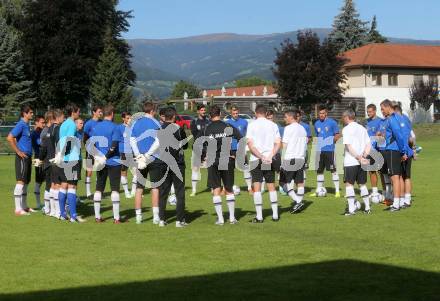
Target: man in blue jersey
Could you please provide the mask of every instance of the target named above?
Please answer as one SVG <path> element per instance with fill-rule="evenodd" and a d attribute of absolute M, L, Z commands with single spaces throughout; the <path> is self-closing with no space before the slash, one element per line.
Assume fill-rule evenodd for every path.
<path fill-rule="evenodd" d="M 387 117 L 386 134 L 385 160 L 387 165 L 388 173 L 391 178 L 393 189 L 393 205 L 389 208 L 392 213 L 400 210 L 400 203 L 401 185 L 400 178 L 402 175 L 402 162 L 407 160 L 413 155 L 413 151 L 409 146 L 402 130 L 402 123 L 404 126 L 404 120 L 399 114 L 395 113 L 393 102 L 387 99 L 381 103 L 381 110 L 383 115 Z"/>
<path fill-rule="evenodd" d="M 142 223 L 142 198 L 148 175 L 150 176 L 152 205 L 153 211 L 153 224 L 159 224 L 160 220 L 159 215 L 159 191 L 157 183 L 159 183 L 162 178 L 162 165 L 158 157 L 157 151 L 159 148 L 159 141 L 157 137 L 157 132 L 160 128 L 159 122 L 154 118 L 155 108 L 154 104 L 150 102 L 145 102 L 143 105 L 143 110 L 145 115 L 140 118 L 134 120 L 131 129 L 131 134 L 129 138 L 133 153 L 138 166 L 137 175 L 137 187 L 135 197 L 135 203 L 136 223 L 138 224 Z"/>
<path fill-rule="evenodd" d="M 58 198 L 60 210 L 60 220 L 68 220 L 66 209 L 66 201 L 70 211 L 70 222 L 74 223 L 79 222 L 76 211 L 77 196 L 76 193 L 77 183 L 81 177 L 80 152 L 81 144 L 77 137 L 77 128 L 75 120 L 79 118 L 80 110 L 76 104 L 69 104 L 66 108 L 66 116 L 69 116 L 61 125 L 59 131 L 59 140 L 56 155 L 53 162 L 58 166 L 55 177 L 57 182 L 61 182 Z"/>
<path fill-rule="evenodd" d="M 92 129 L 90 138 L 93 139 L 94 145 L 96 148 L 97 154 L 94 156 L 97 169 L 97 174 L 96 189 L 94 195 L 94 203 L 95 221 L 100 224 L 104 221 L 101 216 L 101 207 L 102 195 L 106 186 L 107 178 L 109 178 L 111 190 L 111 197 L 113 212 L 114 224 L 121 224 L 120 213 L 120 197 L 119 193 L 121 172 L 121 168 L 119 148 L 120 140 L 120 128 L 113 122 L 114 114 L 114 109 L 112 105 L 106 105 L 103 109 L 104 120 L 100 122 Z"/>
<path fill-rule="evenodd" d="M 7 140 L 16 154 L 15 159 L 15 163 L 16 183 L 14 191 L 15 209 L 15 214 L 18 216 L 28 215 L 31 210 L 27 205 L 27 187 L 31 179 L 32 159 L 32 142 L 31 140 L 29 123 L 33 116 L 33 109 L 28 105 L 23 105 L 21 108 L 21 119 L 15 126 L 8 135 Z"/>
<path fill-rule="evenodd" d="M 247 131 L 248 123 L 246 120 L 239 117 L 239 108 L 235 105 L 231 107 L 231 118 L 226 121 L 226 123 L 232 126 L 238 130 L 243 137 L 245 137 Z M 245 169 L 247 170 L 243 170 L 244 178 L 247 185 L 248 190 L 251 194 L 252 190 L 252 182 L 251 175 L 249 169 Z M 236 153 L 238 149 L 238 145 L 239 141 L 232 139 L 231 150 L 234 153 Z M 236 184 L 233 187 L 234 192 L 239 192 L 239 188 Z M 246 162 L 248 165 L 248 161 L 246 157 Z"/>
<path fill-rule="evenodd" d="M 337 122 L 333 119 L 328 117 L 328 109 L 324 106 L 319 106 L 319 118 L 314 125 L 315 133 L 318 139 L 317 152 L 316 156 L 319 154 L 318 160 L 317 177 L 317 190 L 309 196 L 317 196 L 323 190 L 324 184 L 324 169 L 332 173 L 332 178 L 335 188 L 335 197 L 340 198 L 339 177 L 336 169 L 335 158 L 335 145 L 341 136 Z"/>
<path fill-rule="evenodd" d="M 102 107 L 98 105 L 94 105 L 92 108 L 92 118 L 87 121 L 84 126 L 83 137 L 85 146 L 89 138 L 92 130 L 100 121 L 102 117 Z M 85 181 L 86 187 L 86 195 L 88 199 L 92 196 L 91 187 L 92 167 L 94 163 L 92 156 L 86 152 L 86 177 Z"/>
<path fill-rule="evenodd" d="M 41 143 L 41 135 L 42 131 L 45 126 L 45 119 L 43 115 L 39 115 L 35 117 L 34 129 L 31 134 L 32 146 L 34 154 L 35 159 L 39 158 L 39 154 Z M 38 210 L 42 208 L 41 205 L 40 192 L 41 184 L 45 181 L 45 176 L 42 164 L 38 164 L 38 166 L 35 166 L 35 179 L 34 192 L 36 200 L 36 207 Z"/>
<path fill-rule="evenodd" d="M 130 145 L 129 139 L 127 139 L 127 128 L 129 126 L 131 119 L 131 114 L 128 112 L 121 112 L 122 123 L 118 127 L 120 137 L 119 150 L 120 155 L 122 163 L 121 170 L 121 177 L 120 181 L 124 191 L 126 198 L 133 198 L 136 190 L 136 176 L 133 177 L 132 182 L 132 189 L 131 194 L 128 185 L 128 181 L 127 177 L 128 173 L 128 165 L 127 158 L 126 154 L 130 153 L 131 155 L 132 151 Z"/>
<path fill-rule="evenodd" d="M 299 124 L 305 129 L 307 137 L 307 144 L 309 144 L 312 140 L 312 134 L 309 122 L 305 117 L 304 111 L 300 110 L 299 113 L 300 114 L 298 117 L 300 121 Z M 309 157 L 307 148 L 306 146 L 305 153 L 305 163 L 303 168 L 304 170 L 304 186 L 306 185 L 307 173 L 307 171 L 309 167 Z"/>

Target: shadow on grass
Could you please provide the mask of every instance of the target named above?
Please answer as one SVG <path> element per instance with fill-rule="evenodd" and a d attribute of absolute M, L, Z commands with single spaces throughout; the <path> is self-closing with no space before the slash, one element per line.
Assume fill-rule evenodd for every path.
<path fill-rule="evenodd" d="M 202 276 L 167 279 L 109 285 L 96 286 L 35 292 L 20 294 L 0 294 L 0 300 L 142 300 L 294 300 L 423 300 L 439 300 L 440 290 L 440 274 L 390 266 L 349 260 L 341 260 L 311 264 L 307 264 L 276 268 L 225 273 Z"/>

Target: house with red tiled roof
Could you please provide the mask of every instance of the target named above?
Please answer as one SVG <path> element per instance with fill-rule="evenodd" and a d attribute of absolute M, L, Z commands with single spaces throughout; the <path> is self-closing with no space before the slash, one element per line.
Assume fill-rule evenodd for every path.
<path fill-rule="evenodd" d="M 345 52 L 344 57 L 348 60 L 345 66 L 345 71 L 347 76 L 345 97 L 364 97 L 366 104 L 373 103 L 378 107 L 382 100 L 388 99 L 402 102 L 404 112 L 410 112 L 410 88 L 415 82 L 426 81 L 431 81 L 438 83 L 440 75 L 440 46 L 403 45 L 386 43 L 384 44 L 371 44 Z M 440 118 L 440 107 L 437 103 L 432 109 L 432 113 Z"/>

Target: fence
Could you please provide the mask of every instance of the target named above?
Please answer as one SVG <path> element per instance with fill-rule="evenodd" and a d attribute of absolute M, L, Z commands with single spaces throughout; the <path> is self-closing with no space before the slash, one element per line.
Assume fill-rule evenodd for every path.
<path fill-rule="evenodd" d="M 15 153 L 9 145 L 9 144 L 6 139 L 8 137 L 7 136 L 14 126 L 0 126 L 0 155 L 10 155 L 15 154 Z"/>

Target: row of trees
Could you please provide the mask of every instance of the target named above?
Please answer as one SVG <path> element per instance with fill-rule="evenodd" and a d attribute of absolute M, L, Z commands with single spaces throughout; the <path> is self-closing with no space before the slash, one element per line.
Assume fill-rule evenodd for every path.
<path fill-rule="evenodd" d="M 133 101 L 130 90 L 135 77 L 130 65 L 130 48 L 120 34 L 128 30 L 129 25 L 128 20 L 131 16 L 130 12 L 124 12 L 117 9 L 118 0 L 41 0 L 37 1 L 15 0 L 2 0 L 0 10 L 0 69 L 1 78 L 0 99 L 3 106 L 12 106 L 19 102 L 32 101 L 37 108 L 62 107 L 69 102 L 74 102 L 82 106 L 91 103 L 107 104 L 111 103 L 121 110 L 130 107 Z"/>

